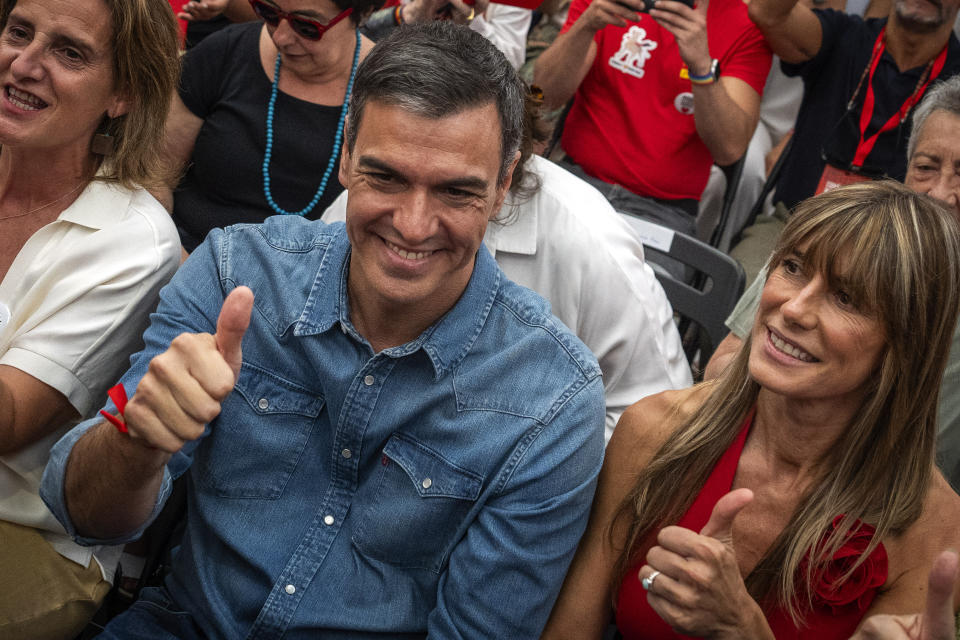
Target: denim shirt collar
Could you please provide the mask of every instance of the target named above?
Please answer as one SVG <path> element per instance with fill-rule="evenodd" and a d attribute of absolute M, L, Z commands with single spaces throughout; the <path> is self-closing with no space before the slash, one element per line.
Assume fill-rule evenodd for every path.
<path fill-rule="evenodd" d="M 422 349 L 434 367 L 434 381 L 438 380 L 459 363 L 472 348 L 484 325 L 500 287 L 502 274 L 493 257 L 485 247 L 481 246 L 476 257 L 473 272 L 464 292 L 453 307 L 419 336 L 410 342 L 383 350 L 385 356 L 396 358 L 404 357 Z M 338 324 L 357 341 L 366 342 L 353 325 L 349 316 L 348 289 L 347 285 L 351 248 L 345 229 L 341 227 L 333 237 L 319 267 L 315 281 L 299 319 L 293 324 L 294 335 L 303 336 L 323 333 Z M 322 301 L 335 301 L 333 305 L 324 305 Z"/>

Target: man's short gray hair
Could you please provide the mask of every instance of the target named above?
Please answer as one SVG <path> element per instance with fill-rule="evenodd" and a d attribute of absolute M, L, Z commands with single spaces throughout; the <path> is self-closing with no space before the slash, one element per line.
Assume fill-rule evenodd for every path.
<path fill-rule="evenodd" d="M 484 37 L 468 28 L 444 20 L 427 23 L 404 25 L 379 42 L 358 68 L 349 109 L 349 125 L 346 132 L 347 149 L 352 153 L 366 104 L 371 101 L 399 107 L 418 116 L 439 119 L 472 108 L 494 103 L 498 111 L 501 131 L 501 160 L 498 181 L 501 185 L 507 177 L 515 154 L 520 148 L 524 124 L 524 105 L 525 87 L 515 71 L 502 53 Z"/>
<path fill-rule="evenodd" d="M 955 75 L 950 78 L 935 84 L 926 94 L 914 113 L 912 123 L 907 156 L 908 160 L 913 157 L 920 133 L 929 116 L 936 111 L 942 110 L 960 117 L 960 76 Z"/>

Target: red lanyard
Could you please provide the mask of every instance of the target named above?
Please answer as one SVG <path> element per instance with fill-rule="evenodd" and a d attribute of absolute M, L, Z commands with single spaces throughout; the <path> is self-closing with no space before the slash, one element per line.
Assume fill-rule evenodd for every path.
<path fill-rule="evenodd" d="M 944 66 L 947 52 L 946 44 L 933 63 L 928 65 L 912 95 L 908 98 L 897 112 L 873 135 L 865 139 L 866 130 L 872 118 L 875 103 L 873 85 L 873 78 L 880 59 L 885 49 L 885 27 L 879 34 L 874 46 L 869 69 L 869 76 L 865 100 L 860 114 L 860 138 L 854 159 L 851 167 L 856 170 L 863 166 L 866 158 L 872 150 L 879 135 L 894 128 L 903 122 L 930 82 L 938 76 Z M 859 85 L 854 95 L 859 92 Z"/>

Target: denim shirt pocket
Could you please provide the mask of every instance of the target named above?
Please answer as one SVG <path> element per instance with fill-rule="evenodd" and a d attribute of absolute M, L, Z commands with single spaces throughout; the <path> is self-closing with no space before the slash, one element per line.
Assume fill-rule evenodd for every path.
<path fill-rule="evenodd" d="M 384 448 L 377 489 L 371 504 L 363 513 L 352 540 L 355 547 L 364 555 L 400 568 L 421 568 L 439 573 L 446 561 L 453 539 L 479 495 L 483 484 L 483 477 L 457 466 L 407 435 L 394 433 Z"/>
<path fill-rule="evenodd" d="M 222 404 L 221 414 L 211 426 L 210 433 L 196 452 L 196 460 L 204 471 L 195 475 L 199 488 L 225 498 L 249 498 L 276 499 L 281 495 L 291 475 L 299 462 L 324 403 L 323 397 L 250 363 L 243 363 L 235 388 Z"/>

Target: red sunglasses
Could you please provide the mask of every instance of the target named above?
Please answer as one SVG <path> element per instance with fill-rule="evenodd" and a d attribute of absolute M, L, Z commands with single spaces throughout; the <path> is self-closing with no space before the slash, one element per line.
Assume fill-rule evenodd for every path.
<path fill-rule="evenodd" d="M 286 19 L 296 34 L 305 39 L 315 41 L 320 40 L 324 33 L 352 13 L 353 8 L 347 8 L 336 16 L 328 23 L 324 25 L 314 20 L 301 16 L 283 11 L 277 7 L 261 0 L 249 0 L 250 5 L 256 14 L 267 24 L 274 27 L 279 25 L 280 21 Z"/>

